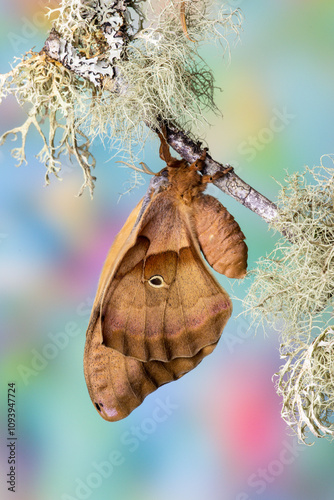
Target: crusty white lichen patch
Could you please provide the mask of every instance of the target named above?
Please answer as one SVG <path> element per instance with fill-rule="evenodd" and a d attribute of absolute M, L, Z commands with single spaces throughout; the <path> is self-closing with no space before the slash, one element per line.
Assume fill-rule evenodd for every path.
<path fill-rule="evenodd" d="M 103 54 L 103 58 L 114 64 L 115 60 L 120 59 L 125 41 L 121 33 L 126 27 L 125 15 L 127 2 L 124 0 L 113 1 L 107 0 L 87 0 L 83 1 L 73 0 L 63 0 L 57 9 L 48 9 L 48 16 L 59 14 L 54 24 L 54 29 L 68 42 L 76 47 L 80 55 L 84 55 L 88 58 Z"/>

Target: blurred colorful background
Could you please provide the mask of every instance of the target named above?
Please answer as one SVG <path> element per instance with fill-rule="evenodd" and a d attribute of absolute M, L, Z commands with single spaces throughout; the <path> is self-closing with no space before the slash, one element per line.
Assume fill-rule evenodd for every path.
<path fill-rule="evenodd" d="M 234 317 L 229 321 L 217 349 L 195 370 L 179 381 L 166 385 L 151 395 L 126 419 L 117 423 L 108 423 L 101 419 L 90 401 L 84 380 L 82 361 L 86 329 L 100 271 L 109 247 L 130 211 L 146 191 L 147 184 L 118 200 L 119 194 L 127 190 L 130 172 L 109 159 L 114 154 L 97 143 L 95 147 L 97 184 L 93 202 L 87 191 L 81 198 L 75 197 L 81 185 L 81 170 L 70 164 L 64 164 L 62 183 L 53 178 L 50 187 L 44 187 L 44 168 L 35 157 L 41 146 L 37 134 L 31 133 L 28 146 L 28 164 L 17 169 L 9 151 L 16 145 L 10 141 L 0 148 L 0 216 L 1 424 L 1 499 L 15 498 L 7 489 L 7 383 L 16 382 L 17 437 L 17 500 L 119 499 L 124 500 L 315 500 L 334 500 L 334 444 L 318 439 L 312 448 L 300 445 L 280 417 L 281 401 L 276 395 L 272 377 L 280 365 L 278 333 L 250 330 L 248 317 L 237 317 L 241 310 L 240 303 L 234 300 Z M 241 0 L 229 2 L 242 10 L 245 18 L 241 40 L 233 49 L 230 63 L 210 47 L 203 49 L 203 56 L 215 70 L 216 82 L 224 91 L 217 94 L 217 102 L 225 117 L 207 116 L 212 126 L 205 131 L 207 143 L 213 158 L 234 165 L 237 173 L 254 187 L 274 201 L 284 174 L 319 164 L 322 154 L 333 153 L 334 5 L 332 0 L 291 0 L 250 2 Z M 0 73 L 7 73 L 13 59 L 33 47 L 40 51 L 49 25 L 42 16 L 47 0 L 0 0 Z M 249 249 L 249 268 L 253 268 L 260 256 L 273 249 L 275 239 L 261 219 L 211 186 L 210 191 L 233 213 L 246 236 Z M 0 133 L 21 123 L 24 115 L 12 97 L 0 106 Z M 162 168 L 157 149 L 158 141 L 146 144 L 143 159 L 154 171 Z M 246 292 L 247 282 L 239 285 L 219 276 L 220 283 L 230 292 L 241 299 Z M 161 408 L 159 421 L 155 418 L 157 406 Z"/>

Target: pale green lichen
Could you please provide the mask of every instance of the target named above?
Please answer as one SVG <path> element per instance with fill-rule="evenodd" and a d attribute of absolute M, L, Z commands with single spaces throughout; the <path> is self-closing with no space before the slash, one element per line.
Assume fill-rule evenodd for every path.
<path fill-rule="evenodd" d="M 281 357 L 286 361 L 277 375 L 276 387 L 278 395 L 283 398 L 282 416 L 289 426 L 296 431 L 300 440 L 305 443 L 308 431 L 317 437 L 328 437 L 332 440 L 334 433 L 334 328 L 329 328 L 315 338 L 310 345 L 293 341 L 282 348 Z"/>
<path fill-rule="evenodd" d="M 272 228 L 286 235 L 280 239 L 272 253 L 259 261 L 256 268 L 251 274 L 253 280 L 244 302 L 244 308 L 256 325 L 269 325 L 281 332 L 281 356 L 286 361 L 278 373 L 277 391 L 283 398 L 283 406 L 282 415 L 289 425 L 297 431 L 301 440 L 306 441 L 307 428 L 318 437 L 333 436 L 334 426 L 333 361 L 333 338 L 334 272 L 334 176 L 333 167 L 322 166 L 288 176 L 279 196 L 279 217 L 271 223 Z"/>
<path fill-rule="evenodd" d="M 37 130 L 42 140 L 43 146 L 37 156 L 46 167 L 45 179 L 48 185 L 50 174 L 54 174 L 57 178 L 61 168 L 60 156 L 65 153 L 76 159 L 83 170 L 85 180 L 80 193 L 88 186 L 92 193 L 94 180 L 91 174 L 91 170 L 95 165 L 95 160 L 89 151 L 90 142 L 87 137 L 82 131 L 82 123 L 87 121 L 91 104 L 88 100 L 87 93 L 97 92 L 91 83 L 83 79 L 79 80 L 63 66 L 49 59 L 46 55 L 29 52 L 20 61 L 8 74 L 3 76 L 0 82 L 0 96 L 5 98 L 8 93 L 13 93 L 22 106 L 30 104 L 27 120 L 22 125 L 4 133 L 0 139 L 0 145 L 12 134 L 16 140 L 18 134 L 21 134 L 21 146 L 12 150 L 12 154 L 20 166 L 23 162 L 27 163 L 25 150 L 27 135 L 32 124 Z M 57 131 L 60 135 L 56 141 Z"/>
<path fill-rule="evenodd" d="M 101 54 L 103 48 L 107 51 L 107 45 L 106 40 L 97 22 L 95 5 L 97 0 L 76 1 L 70 0 L 62 0 L 57 8 L 54 9 L 48 8 L 48 17 L 52 17 L 57 16 L 53 25 L 57 32 L 66 40 L 76 47 L 79 53 L 88 58 Z"/>
<path fill-rule="evenodd" d="M 44 53 L 29 53 L 6 75 L 1 76 L 0 100 L 9 93 L 14 94 L 22 105 L 27 104 L 31 106 L 26 124 L 2 135 L 2 141 L 11 133 L 22 133 L 22 146 L 12 151 L 20 162 L 25 161 L 25 138 L 30 125 L 34 125 L 43 139 L 43 148 L 38 157 L 47 165 L 46 179 L 48 183 L 50 172 L 58 176 L 60 169 L 60 155 L 67 153 L 76 157 L 84 172 L 85 180 L 81 192 L 88 186 L 92 194 L 95 180 L 90 173 L 95 161 L 90 152 L 90 146 L 98 135 L 104 142 L 124 153 L 132 162 L 137 159 L 133 152 L 143 145 L 151 129 L 159 127 L 159 120 L 171 121 L 188 131 L 195 130 L 205 119 L 204 110 L 211 109 L 215 111 L 213 74 L 199 55 L 198 49 L 209 40 L 222 43 L 224 52 L 228 47 L 225 37 L 231 34 L 237 35 L 241 20 L 240 12 L 224 6 L 218 9 L 212 0 L 186 0 L 186 18 L 188 33 L 197 43 L 189 41 L 182 30 L 179 11 L 180 1 L 169 2 L 161 12 L 155 12 L 151 5 L 135 1 L 128 5 L 135 18 L 121 60 L 117 62 L 117 78 L 114 84 L 105 80 L 103 89 L 98 89 L 78 75 L 67 70 L 60 64 L 46 57 Z M 100 60 L 106 59 L 107 45 L 100 27 L 94 17 L 94 1 L 63 0 L 58 10 L 59 17 L 55 22 L 56 30 L 77 49 L 79 54 L 89 58 L 97 56 Z M 42 125 L 48 118 L 49 130 L 44 133 Z M 57 131 L 61 131 L 61 140 L 57 139 Z"/>

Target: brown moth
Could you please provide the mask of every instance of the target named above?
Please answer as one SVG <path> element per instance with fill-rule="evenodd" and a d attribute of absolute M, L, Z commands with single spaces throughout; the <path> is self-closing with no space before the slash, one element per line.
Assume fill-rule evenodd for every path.
<path fill-rule="evenodd" d="M 208 270 L 201 256 L 201 250 L 210 265 L 217 271 L 231 278 L 241 278 L 245 276 L 247 263 L 247 247 L 244 241 L 244 236 L 231 214 L 214 197 L 202 194 L 208 184 L 225 173 L 219 173 L 212 177 L 199 174 L 204 164 L 206 150 L 197 161 L 190 165 L 184 160 L 177 160 L 171 157 L 166 140 L 161 136 L 160 156 L 168 165 L 158 175 L 166 178 L 159 190 L 152 191 L 149 203 L 144 207 L 142 200 L 133 211 L 112 245 L 103 268 L 87 332 L 84 360 L 84 371 L 89 394 L 99 413 L 105 420 L 116 421 L 126 417 L 152 392 L 165 383 L 176 380 L 199 364 L 203 358 L 213 351 L 232 312 L 232 305 L 229 297 Z"/>

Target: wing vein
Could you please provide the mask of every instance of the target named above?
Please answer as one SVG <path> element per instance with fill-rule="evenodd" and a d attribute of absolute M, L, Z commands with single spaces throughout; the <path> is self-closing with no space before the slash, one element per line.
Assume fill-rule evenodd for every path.
<path fill-rule="evenodd" d="M 110 367 L 108 371 L 109 376 L 110 384 L 112 387 L 114 396 L 119 406 L 123 411 L 125 413 L 127 413 L 127 408 L 126 406 L 117 392 L 117 386 L 118 384 L 115 385 L 114 381 L 114 377 L 111 374 L 111 372 Z"/>
<path fill-rule="evenodd" d="M 198 269 L 199 269 L 202 276 L 203 277 L 205 278 L 207 282 L 209 281 L 217 287 L 215 288 L 218 288 L 217 285 L 211 277 L 210 273 L 208 272 L 204 266 L 204 264 L 199 259 L 195 259 L 196 264 Z M 207 317 L 211 317 L 210 312 L 208 309 L 208 307 L 202 296 L 200 298 L 207 312 Z M 212 292 L 211 296 L 215 295 Z"/>
<path fill-rule="evenodd" d="M 165 327 L 165 320 L 167 305 L 169 295 L 172 284 L 171 284 L 166 295 L 162 319 L 162 336 L 167 359 L 168 358 L 170 353 L 169 345 L 167 342 Z"/>
<path fill-rule="evenodd" d="M 138 290 L 138 286 L 137 286 L 131 302 L 131 307 L 129 307 L 127 312 L 126 321 L 123 333 L 123 347 L 122 351 L 125 355 L 127 351 L 126 352 L 125 347 L 127 347 L 127 348 L 129 347 L 125 345 L 127 328 L 128 323 L 130 314 L 130 312 L 133 308 L 133 305 L 135 301 L 137 294 Z"/>
<path fill-rule="evenodd" d="M 190 335 L 186 324 L 184 312 L 182 304 L 181 295 L 180 296 L 179 286 L 176 280 L 177 294 L 178 292 L 179 301 L 183 319 L 185 330 L 185 335 L 186 335 L 188 339 L 188 343 L 187 344 L 189 349 L 189 353 L 191 357 L 192 356 L 190 344 Z"/>
<path fill-rule="evenodd" d="M 155 387 L 155 390 L 159 388 L 161 384 L 158 383 L 151 375 L 148 370 L 146 366 L 146 363 L 143 362 L 142 365 L 144 373 L 145 372 L 147 379 L 149 379 Z"/>
<path fill-rule="evenodd" d="M 134 396 L 140 404 L 142 402 L 140 397 L 138 395 L 134 390 L 131 382 L 130 381 L 129 372 L 128 367 L 127 358 L 125 358 L 124 363 L 125 367 L 125 371 L 127 379 L 130 389 Z"/>

